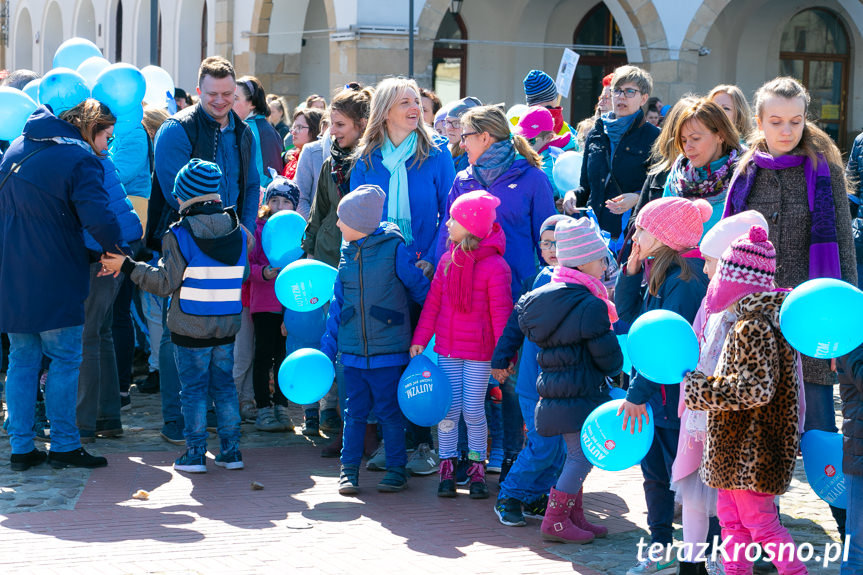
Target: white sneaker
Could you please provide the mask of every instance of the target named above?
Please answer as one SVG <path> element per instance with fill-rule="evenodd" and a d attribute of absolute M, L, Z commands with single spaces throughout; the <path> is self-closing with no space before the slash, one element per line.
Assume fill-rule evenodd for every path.
<path fill-rule="evenodd" d="M 627 571 L 625 575 L 673 575 L 677 572 L 678 562 L 675 554 L 672 552 L 668 554 L 663 553 L 663 557 L 658 562 L 652 561 L 648 558 L 642 561 L 637 565 Z"/>

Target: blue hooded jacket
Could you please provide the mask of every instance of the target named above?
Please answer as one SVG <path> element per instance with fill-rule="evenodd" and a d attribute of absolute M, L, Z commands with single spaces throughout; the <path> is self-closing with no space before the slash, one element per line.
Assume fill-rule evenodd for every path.
<path fill-rule="evenodd" d="M 108 192 L 110 209 L 114 213 L 121 228 L 123 243 L 127 244 L 143 237 L 143 229 L 140 219 L 128 198 L 118 172 L 110 157 L 100 158 L 104 171 L 104 188 Z M 89 250 L 101 253 L 103 250 L 98 243 L 86 229 L 84 235 L 85 244 Z"/>
<path fill-rule="evenodd" d="M 104 186 L 104 171 L 101 163 L 74 126 L 55 117 L 48 107 L 42 106 L 28 120 L 22 136 L 14 141 L 0 164 L 0 181 L 9 176 L 0 190 L 0 286 L 3 296 L 0 300 L 0 331 L 10 333 L 33 333 L 84 324 L 84 303 L 89 291 L 90 261 L 83 237 L 82 227 L 90 233 L 103 250 L 116 250 L 115 246 L 122 243 L 121 228 L 109 206 L 109 198 Z M 64 145 L 56 143 L 55 137 L 80 143 Z M 9 174 L 14 163 L 21 164 L 16 172 Z"/>

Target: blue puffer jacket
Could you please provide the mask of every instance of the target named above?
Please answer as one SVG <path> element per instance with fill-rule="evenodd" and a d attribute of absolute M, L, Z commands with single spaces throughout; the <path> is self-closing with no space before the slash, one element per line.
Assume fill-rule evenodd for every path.
<path fill-rule="evenodd" d="M 444 251 L 436 254 L 436 243 L 439 226 L 447 220 L 447 195 L 452 187 L 455 176 L 453 161 L 444 139 L 436 136 L 434 140 L 436 147 L 432 147 L 429 157 L 419 166 L 414 164 L 414 157 L 409 158 L 406 163 L 407 167 L 413 243 L 406 246 L 415 259 L 422 259 L 435 264 Z M 374 184 L 379 186 L 385 193 L 389 193 L 390 172 L 384 167 L 381 150 L 379 149 L 371 154 L 371 166 L 367 164 L 366 158 L 359 158 L 351 172 L 350 185 L 351 191 L 364 184 Z M 386 221 L 388 213 L 387 201 L 385 202 L 381 221 Z"/>
<path fill-rule="evenodd" d="M 506 369 L 520 347 L 522 349 L 519 360 L 516 384 L 516 393 L 523 398 L 537 402 L 539 398 L 536 385 L 540 370 L 536 360 L 539 348 L 535 343 L 525 339 L 518 322 L 518 311 L 515 307 L 495 348 L 491 363 L 492 369 Z M 547 265 L 533 278 L 526 280 L 527 285 L 520 295 L 524 295 L 533 290 L 548 284 L 551 280 L 553 268 Z"/>
<path fill-rule="evenodd" d="M 144 198 L 149 198 L 151 190 L 151 184 L 148 135 L 143 126 L 139 124 L 128 132 L 116 135 L 109 152 L 125 191 L 126 195 Z"/>
<path fill-rule="evenodd" d="M 395 223 L 384 222 L 374 233 L 355 242 L 343 242 L 337 278 L 326 324 L 326 331 L 321 340 L 321 349 L 331 360 L 335 359 L 337 350 L 342 352 L 341 359 L 344 366 L 368 369 L 404 365 L 408 364 L 411 329 L 409 299 L 422 306 L 431 284 L 415 264 L 415 260 L 405 247 L 403 239 Z"/>
<path fill-rule="evenodd" d="M 139 218 L 127 196 L 119 174 L 112 160 L 107 156 L 101 159 L 104 171 L 104 186 L 109 198 L 109 207 L 116 217 L 121 229 L 122 239 L 125 244 L 141 239 L 143 235 L 143 229 Z M 103 251 L 98 242 L 85 229 L 84 239 L 87 249 L 97 252 Z"/>
<path fill-rule="evenodd" d="M 537 432 L 546 437 L 570 433 L 579 433 L 587 416 L 597 407 L 610 399 L 605 377 L 618 374 L 623 366 L 623 356 L 617 339 L 611 329 L 607 305 L 582 285 L 554 282 L 525 294 L 518 302 L 519 324 L 526 337 L 540 348 L 536 359 L 541 370 L 537 385 L 540 400 L 536 408 L 535 421 Z"/>
<path fill-rule="evenodd" d="M 615 288 L 615 301 L 620 319 L 630 325 L 643 313 L 651 310 L 660 309 L 672 311 L 682 316 L 691 324 L 694 320 L 707 289 L 708 279 L 703 270 L 704 262 L 701 258 L 689 257 L 684 258 L 690 272 L 690 278 L 685 281 L 680 278 L 681 268 L 672 264 L 668 269 L 665 280 L 661 285 L 656 296 L 651 295 L 646 286 L 642 286 L 644 268 L 637 274 L 630 276 L 626 274 L 625 267 L 619 274 Z M 634 404 L 641 405 L 649 402 L 653 410 L 656 425 L 660 427 L 678 429 L 680 424 L 678 412 L 680 384 L 663 385 L 650 381 L 633 369 L 631 375 L 631 381 L 627 393 L 627 400 Z"/>
<path fill-rule="evenodd" d="M 839 359 L 837 363 L 837 368 L 842 406 L 843 423 L 842 427 L 843 439 L 843 458 L 842 465 L 844 473 L 863 476 L 863 344 L 849 354 Z"/>
<path fill-rule="evenodd" d="M 604 129 L 602 116 L 597 119 L 595 125 L 586 138 L 580 185 L 576 192 L 579 205 L 592 207 L 598 218 L 601 229 L 609 232 L 612 238 L 617 238 L 621 233 L 622 226 L 621 215 L 615 215 L 605 205 L 605 201 L 624 193 L 640 193 L 646 179 L 651 147 L 661 131 L 658 128 L 644 121 L 643 112 L 639 112 L 615 149 L 614 158 L 611 157 L 611 142 Z"/>
<path fill-rule="evenodd" d="M 102 249 L 109 250 L 122 243 L 121 230 L 114 213 L 109 209 L 103 167 L 74 126 L 55 117 L 44 105 L 35 111 L 25 126 L 23 136 L 14 141 L 0 163 L 0 181 L 9 174 L 0 194 L 0 331 L 10 333 L 32 333 L 84 324 L 84 303 L 89 291 L 89 260 L 82 233 L 82 226 L 97 240 Z M 57 137 L 78 141 L 80 145 L 63 145 L 51 142 Z M 12 163 L 21 163 L 19 170 L 9 176 Z M 35 150 L 39 151 L 25 160 Z"/>

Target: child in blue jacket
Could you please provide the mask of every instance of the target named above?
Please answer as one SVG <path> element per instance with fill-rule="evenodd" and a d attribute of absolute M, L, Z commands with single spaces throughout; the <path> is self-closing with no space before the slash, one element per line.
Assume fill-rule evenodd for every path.
<path fill-rule="evenodd" d="M 377 185 L 361 185 L 342 199 L 337 209 L 338 225 L 343 237 L 338 275 L 328 315 L 326 332 L 321 341 L 321 349 L 332 361 L 340 351 L 345 376 L 346 402 L 339 493 L 350 496 L 359 492 L 358 474 L 362 457 L 367 418 L 372 408 L 381 423 L 386 455 L 386 473 L 376 488 L 382 492 L 396 492 L 407 488 L 406 455 L 404 421 L 397 399 L 397 388 L 401 375 L 409 361 L 411 330 L 408 302 L 424 303 L 430 284 L 407 249 L 397 225 L 381 221 L 385 197 L 383 190 Z"/>
<path fill-rule="evenodd" d="M 615 301 L 620 318 L 630 325 L 643 313 L 656 309 L 672 310 L 692 323 L 706 293 L 708 280 L 703 270 L 704 264 L 696 248 L 703 233 L 703 226 L 713 212 L 707 201 L 668 197 L 651 201 L 638 213 L 632 251 L 625 267 L 618 276 L 615 291 Z M 633 370 L 626 398 L 618 413 L 624 413 L 624 425 L 640 430 L 647 417 L 646 402 L 652 406 L 655 426 L 654 440 L 648 453 L 641 462 L 652 544 L 662 544 L 669 550 L 673 542 L 674 493 L 670 489 L 671 467 L 676 455 L 680 422 L 678 414 L 680 384 L 663 385 L 653 382 Z M 660 572 L 675 566 L 676 560 L 669 554 L 665 554 L 662 561 L 645 559 L 628 571 L 627 575 Z"/>

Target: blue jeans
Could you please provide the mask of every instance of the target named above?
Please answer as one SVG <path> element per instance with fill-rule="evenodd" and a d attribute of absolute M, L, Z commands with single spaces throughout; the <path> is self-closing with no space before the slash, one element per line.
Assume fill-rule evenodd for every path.
<path fill-rule="evenodd" d="M 676 456 L 679 430 L 656 426 L 653 442 L 647 454 L 641 462 L 641 467 L 644 479 L 643 485 L 647 507 L 647 518 L 649 529 L 651 533 L 651 543 L 671 544 L 673 532 L 674 502 L 674 494 L 670 489 L 671 467 Z"/>
<path fill-rule="evenodd" d="M 208 397 L 214 401 L 221 452 L 228 453 L 239 448 L 240 428 L 239 402 L 232 376 L 234 345 L 231 343 L 212 347 L 192 348 L 174 345 L 176 366 L 182 388 L 180 395 L 185 423 L 183 431 L 188 451 L 195 455 L 205 453 L 207 448 L 206 414 L 209 401 Z"/>
<path fill-rule="evenodd" d="M 368 415 L 373 407 L 381 426 L 386 455 L 386 469 L 405 466 L 407 462 L 403 416 L 397 401 L 397 387 L 405 366 L 386 367 L 369 369 L 362 369 L 344 366 L 346 397 L 343 442 L 341 461 L 343 465 L 360 465 L 363 454 L 363 446 Z"/>
<path fill-rule="evenodd" d="M 846 535 L 849 539 L 849 551 L 848 560 L 841 565 L 840 575 L 863 575 L 863 476 L 858 475 L 846 474 L 845 479 L 848 501 L 847 513 L 845 529 Z"/>
<path fill-rule="evenodd" d="M 184 423 L 180 402 L 180 382 L 177 370 L 177 364 L 175 360 L 175 346 L 170 338 L 170 332 L 167 326 L 167 315 L 169 308 L 169 298 L 164 298 L 162 305 L 162 337 L 159 348 L 159 368 L 161 400 L 163 420 L 164 424 L 173 423 L 182 428 Z"/>
<path fill-rule="evenodd" d="M 45 392 L 46 413 L 51 423 L 51 451 L 56 452 L 73 451 L 81 446 L 76 420 L 76 404 L 79 372 L 82 355 L 82 338 L 83 326 L 74 326 L 36 333 L 18 334 L 9 334 L 10 346 L 9 364 L 6 383 L 6 397 L 9 414 L 9 428 L 11 449 L 13 454 L 25 454 L 33 450 L 35 404 L 43 353 L 51 359 Z"/>
<path fill-rule="evenodd" d="M 506 457 L 514 458 L 522 451 L 525 439 L 524 424 L 520 407 L 519 396 L 515 390 L 517 374 L 508 378 L 503 386 L 501 384 L 502 396 L 503 446 Z"/>
<path fill-rule="evenodd" d="M 522 416 L 527 430 L 527 444 L 518 456 L 500 488 L 499 498 L 514 498 L 524 503 L 528 503 L 549 492 L 551 487 L 555 485 L 566 456 L 566 449 L 562 436 L 545 437 L 538 434 L 535 427 L 536 401 L 518 396 Z"/>

